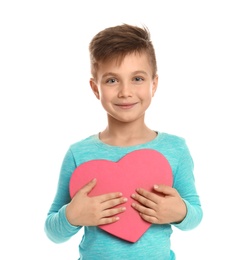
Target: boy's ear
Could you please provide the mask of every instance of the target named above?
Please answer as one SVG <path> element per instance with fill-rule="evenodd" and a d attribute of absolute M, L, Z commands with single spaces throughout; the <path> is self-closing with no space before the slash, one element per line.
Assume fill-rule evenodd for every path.
<path fill-rule="evenodd" d="M 96 84 L 94 79 L 92 78 L 90 78 L 90 84 L 91 88 L 97 99 L 101 99 L 100 98 L 98 87 L 97 84 Z"/>
<path fill-rule="evenodd" d="M 153 97 L 157 89 L 158 85 L 158 75 L 155 75 L 154 79 L 153 80 L 152 93 L 152 97 Z"/>

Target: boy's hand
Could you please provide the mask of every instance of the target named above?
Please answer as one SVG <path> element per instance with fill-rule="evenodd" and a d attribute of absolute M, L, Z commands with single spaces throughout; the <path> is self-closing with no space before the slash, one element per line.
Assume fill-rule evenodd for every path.
<path fill-rule="evenodd" d="M 67 219 L 72 225 L 79 226 L 95 226 L 112 223 L 118 221 L 119 217 L 114 215 L 125 211 L 125 207 L 119 207 L 113 208 L 113 207 L 121 204 L 127 201 L 127 199 L 123 197 L 120 192 L 110 193 L 92 197 L 89 197 L 88 194 L 96 185 L 96 179 L 94 179 L 83 187 L 83 188 L 78 191 L 66 208 L 66 215 Z"/>
<path fill-rule="evenodd" d="M 136 200 L 139 203 L 132 203 L 132 207 L 137 210 L 142 218 L 146 221 L 151 223 L 158 224 L 178 223 L 182 221 L 185 217 L 187 212 L 186 206 L 184 202 L 177 191 L 177 190 L 171 187 L 163 185 L 154 185 L 154 189 L 156 193 L 150 192 L 144 189 L 140 188 L 136 190 L 137 193 L 132 195 L 132 198 Z"/>

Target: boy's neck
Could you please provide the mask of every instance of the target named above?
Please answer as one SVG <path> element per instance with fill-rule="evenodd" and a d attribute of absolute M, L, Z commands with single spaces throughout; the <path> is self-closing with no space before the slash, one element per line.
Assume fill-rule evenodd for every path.
<path fill-rule="evenodd" d="M 157 133 L 149 128 L 143 123 L 144 124 L 139 125 L 128 123 L 123 123 L 125 124 L 117 125 L 113 125 L 109 124 L 104 131 L 102 131 L 99 135 L 100 140 L 105 143 L 109 145 L 118 146 L 131 146 L 145 143 L 150 141 L 154 139 L 157 135 Z"/>

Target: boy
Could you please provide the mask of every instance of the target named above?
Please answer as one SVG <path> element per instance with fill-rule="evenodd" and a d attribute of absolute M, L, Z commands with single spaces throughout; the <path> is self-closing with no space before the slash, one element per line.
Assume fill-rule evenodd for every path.
<path fill-rule="evenodd" d="M 148 29 L 125 24 L 108 28 L 98 33 L 92 40 L 89 46 L 92 78 L 90 80 L 91 89 L 106 111 L 108 124 L 104 130 L 70 146 L 65 156 L 61 169 L 56 195 L 49 211 L 45 224 L 45 230 L 49 238 L 57 244 L 66 241 L 84 227 L 84 234 L 79 247 L 80 259 L 105 259 L 109 260 L 138 259 L 175 259 L 175 255 L 170 246 L 170 236 L 172 232 L 172 225 L 183 230 L 194 229 L 202 220 L 202 211 L 199 198 L 196 190 L 193 173 L 193 161 L 183 138 L 153 130 L 145 124 L 145 112 L 149 106 L 157 88 L 158 82 L 157 67 L 155 53 Z M 126 210 L 125 204 L 128 198 L 123 196 L 120 190 L 96 196 L 87 196 L 98 184 L 95 178 L 79 190 L 71 200 L 69 190 L 69 184 L 71 175 L 78 166 L 85 162 L 97 159 L 104 159 L 116 162 L 128 153 L 141 149 L 155 149 L 166 157 L 172 169 L 173 181 L 172 187 L 159 183 L 153 183 L 153 192 L 137 186 L 132 195 L 133 202 L 132 207 L 139 213 L 140 217 L 151 225 L 136 243 L 126 241 L 108 233 L 98 227 L 100 225 L 110 224 L 119 221 Z"/>

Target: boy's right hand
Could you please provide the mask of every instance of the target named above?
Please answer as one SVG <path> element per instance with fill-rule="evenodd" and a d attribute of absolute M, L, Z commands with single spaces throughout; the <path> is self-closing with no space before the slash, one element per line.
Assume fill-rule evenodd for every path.
<path fill-rule="evenodd" d="M 121 192 L 110 193 L 92 197 L 89 197 L 88 194 L 96 185 L 96 179 L 91 181 L 78 191 L 67 206 L 66 209 L 66 215 L 67 219 L 72 225 L 79 226 L 95 226 L 107 224 L 115 222 L 119 220 L 119 217 L 115 215 L 124 211 L 127 209 L 124 207 L 114 207 L 126 202 L 127 198 L 122 197 Z"/>

